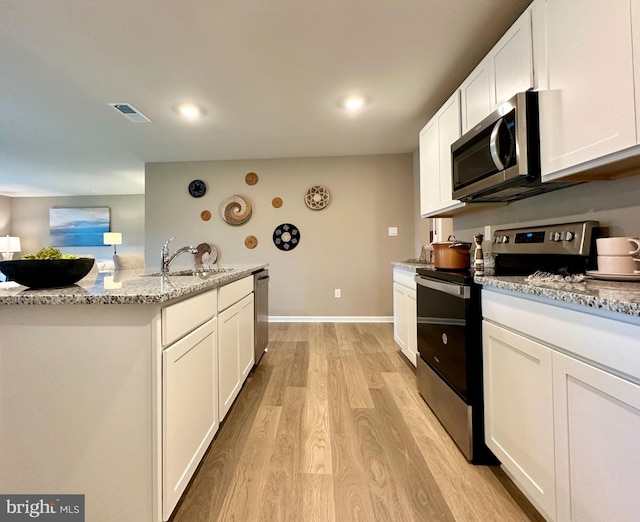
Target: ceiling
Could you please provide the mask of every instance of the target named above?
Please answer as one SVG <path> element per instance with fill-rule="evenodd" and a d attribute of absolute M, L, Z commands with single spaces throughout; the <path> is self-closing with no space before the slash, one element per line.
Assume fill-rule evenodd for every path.
<path fill-rule="evenodd" d="M 411 152 L 417 148 L 420 129 L 531 1 L 525 0 L 191 0 L 187 2 L 147 0 L 2 0 L 0 11 L 0 194 L 9 197 L 144 193 L 144 162 L 159 162 L 357 155 Z M 129 102 L 153 123 L 132 124 L 108 104 Z M 185 100 L 203 106 L 206 116 L 197 122 L 184 121 L 174 107 Z M 357 92 L 370 101 L 359 114 L 351 114 L 339 106 L 342 97 Z"/>

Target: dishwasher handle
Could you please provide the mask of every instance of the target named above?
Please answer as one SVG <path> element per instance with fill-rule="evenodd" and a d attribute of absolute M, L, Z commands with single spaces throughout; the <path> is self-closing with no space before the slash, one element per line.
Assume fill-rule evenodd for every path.
<path fill-rule="evenodd" d="M 471 295 L 471 288 L 467 285 L 459 285 L 451 283 L 445 283 L 424 278 L 419 275 L 415 275 L 415 280 L 417 284 L 432 290 L 442 292 L 463 299 L 470 299 Z"/>

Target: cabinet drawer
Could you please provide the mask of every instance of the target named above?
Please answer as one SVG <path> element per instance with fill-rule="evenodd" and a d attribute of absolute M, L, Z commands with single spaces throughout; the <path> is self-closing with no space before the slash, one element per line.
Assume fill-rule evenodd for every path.
<path fill-rule="evenodd" d="M 393 272 L 393 281 L 411 289 L 416 289 L 415 275 L 416 275 L 415 271 L 406 270 L 398 268 L 395 268 Z"/>
<path fill-rule="evenodd" d="M 217 302 L 217 288 L 205 293 L 197 295 L 174 304 L 162 308 L 162 314 L 161 318 L 162 326 L 162 345 L 167 346 L 216 315 L 217 310 L 216 306 Z"/>
<path fill-rule="evenodd" d="M 246 296 L 253 292 L 254 281 L 252 276 L 250 276 L 233 282 L 218 289 L 218 311 L 224 310 L 235 303 L 239 301 Z"/>

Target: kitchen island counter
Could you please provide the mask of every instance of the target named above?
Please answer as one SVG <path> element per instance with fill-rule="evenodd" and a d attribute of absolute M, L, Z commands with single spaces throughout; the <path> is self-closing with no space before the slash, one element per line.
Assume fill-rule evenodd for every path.
<path fill-rule="evenodd" d="M 229 382 L 232 372 L 218 373 L 218 360 L 234 360 L 240 387 L 253 362 L 253 273 L 267 264 L 228 265 L 229 271 L 194 275 L 175 268 L 169 276 L 158 276 L 151 270 L 124 270 L 87 279 L 72 287 L 33 291 L 22 286 L 0 290 L 0 480 L 0 491 L 10 495 L 75 493 L 85 495 L 86 519 L 98 522 L 126 521 L 159 522 L 169 519 L 170 512 L 218 427 L 218 391 L 223 379 Z"/>
<path fill-rule="evenodd" d="M 32 289 L 22 286 L 0 289 L 0 305 L 48 305 L 71 304 L 158 304 L 224 285 L 247 276 L 268 266 L 264 264 L 233 264 L 221 266 L 222 272 L 211 272 L 204 268 L 176 268 L 166 275 L 160 275 L 157 268 L 123 270 L 112 273 L 98 273 L 94 279 L 87 277 L 75 285 L 62 288 L 48 289 Z M 183 275 L 190 272 L 194 275 Z"/>

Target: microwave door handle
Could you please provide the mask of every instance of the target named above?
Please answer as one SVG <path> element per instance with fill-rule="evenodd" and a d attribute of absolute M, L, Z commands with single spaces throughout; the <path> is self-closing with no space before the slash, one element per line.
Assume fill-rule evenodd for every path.
<path fill-rule="evenodd" d="M 499 140 L 500 127 L 505 124 L 503 118 L 500 118 L 496 123 L 492 130 L 490 137 L 490 153 L 495 165 L 499 171 L 505 170 L 504 164 L 500 158 L 499 143 L 498 138 Z"/>

